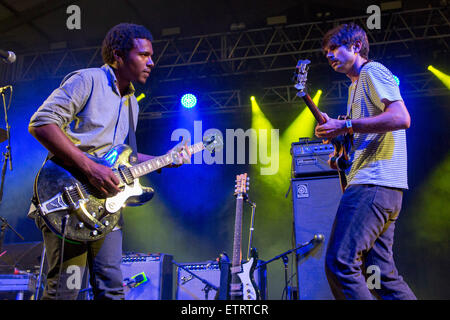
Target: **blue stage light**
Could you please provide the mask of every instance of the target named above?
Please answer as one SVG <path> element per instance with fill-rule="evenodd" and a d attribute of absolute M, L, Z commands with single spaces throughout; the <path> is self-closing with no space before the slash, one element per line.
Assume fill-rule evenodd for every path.
<path fill-rule="evenodd" d="M 181 99 L 181 104 L 186 108 L 193 108 L 197 103 L 197 99 L 195 95 L 188 93 L 186 94 L 184 94 Z"/>

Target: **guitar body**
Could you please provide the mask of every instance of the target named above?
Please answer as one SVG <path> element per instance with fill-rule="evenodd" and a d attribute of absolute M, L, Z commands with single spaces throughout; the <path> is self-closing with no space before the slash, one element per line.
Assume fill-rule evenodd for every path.
<path fill-rule="evenodd" d="M 87 154 L 90 159 L 111 169 L 120 182 L 118 186 L 121 191 L 113 197 L 106 198 L 94 187 L 88 181 L 81 172 L 66 166 L 56 157 L 47 160 L 39 171 L 34 183 L 35 204 L 41 216 L 50 229 L 58 235 L 65 235 L 67 239 L 83 242 L 98 240 L 103 237 L 115 227 L 119 220 L 122 206 L 136 206 L 144 204 L 152 199 L 154 192 L 152 188 L 142 186 L 139 182 L 139 177 L 175 163 L 180 163 L 180 157 L 184 158 L 205 149 L 211 152 L 219 149 L 223 146 L 223 142 L 219 136 L 212 135 L 204 137 L 204 141 L 189 146 L 185 143 L 171 150 L 167 154 L 133 165 L 128 162 L 133 149 L 124 144 L 116 146 L 100 159 Z"/>
<path fill-rule="evenodd" d="M 251 258 L 246 262 L 242 264 L 241 268 L 242 268 L 241 272 L 237 273 L 237 277 L 238 276 L 242 284 L 242 296 L 243 300 L 260 300 L 260 293 L 257 286 L 256 282 L 254 278 L 254 271 L 257 265 L 257 261 L 258 259 L 256 249 L 252 248 L 251 253 Z"/>
<path fill-rule="evenodd" d="M 84 242 L 98 240 L 111 231 L 118 223 L 121 212 L 121 208 L 125 205 L 141 205 L 152 199 L 154 192 L 152 188 L 142 186 L 137 178 L 128 184 L 122 182 L 119 186 L 122 191 L 113 197 L 105 198 L 97 191 L 79 171 L 64 166 L 61 161 L 55 157 L 46 161 L 36 177 L 34 189 L 40 213 L 48 227 L 57 234 L 62 235 L 63 222 L 65 215 L 70 214 L 65 229 L 66 237 L 72 240 Z M 129 159 L 132 149 L 125 145 L 119 145 L 111 149 L 103 158 L 97 158 L 87 154 L 89 158 L 98 163 L 111 168 L 117 173 L 131 166 Z"/>
<path fill-rule="evenodd" d="M 342 191 L 345 191 L 347 184 L 346 176 L 345 175 L 345 171 L 351 166 L 351 162 L 348 155 L 350 151 L 353 144 L 353 135 L 345 134 L 329 140 L 333 145 L 334 149 L 334 153 L 330 155 L 329 164 L 331 168 L 337 170 L 340 179 L 340 183 Z M 338 117 L 345 119 L 348 117 L 342 116 Z"/>

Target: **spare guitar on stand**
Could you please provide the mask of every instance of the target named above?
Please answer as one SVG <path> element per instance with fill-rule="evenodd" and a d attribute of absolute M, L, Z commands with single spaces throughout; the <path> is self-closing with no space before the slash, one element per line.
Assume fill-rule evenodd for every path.
<path fill-rule="evenodd" d="M 233 254 L 231 272 L 230 299 L 233 300 L 257 300 L 261 299 L 253 274 L 257 264 L 257 253 L 255 249 L 251 249 L 251 258 L 246 263 L 242 263 L 242 252 L 241 248 L 242 232 L 243 209 L 243 205 L 248 196 L 247 192 L 249 188 L 249 179 L 246 173 L 236 176 L 235 197 L 236 195 L 236 211 L 234 237 Z"/>

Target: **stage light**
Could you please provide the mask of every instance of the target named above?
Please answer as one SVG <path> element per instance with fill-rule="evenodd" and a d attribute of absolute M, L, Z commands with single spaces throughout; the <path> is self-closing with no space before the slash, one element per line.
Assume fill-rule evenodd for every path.
<path fill-rule="evenodd" d="M 393 76 L 393 77 L 395 81 L 398 86 L 400 85 L 400 81 L 398 77 L 394 75 Z"/>
<path fill-rule="evenodd" d="M 138 102 L 146 97 L 144 93 L 142 93 L 137 97 L 136 98 L 136 99 Z"/>
<path fill-rule="evenodd" d="M 189 93 L 182 95 L 181 102 L 182 106 L 189 109 L 195 107 L 197 103 L 197 99 L 195 95 L 190 93 Z"/>
<path fill-rule="evenodd" d="M 442 81 L 445 86 L 449 89 L 450 89 L 450 76 L 438 70 L 431 65 L 426 68 L 433 73 L 438 79 Z"/>
<path fill-rule="evenodd" d="M 252 108 L 252 128 L 255 129 L 267 129 L 269 130 L 273 128 L 271 123 L 270 122 L 266 117 L 260 108 L 254 96 L 250 97 Z"/>

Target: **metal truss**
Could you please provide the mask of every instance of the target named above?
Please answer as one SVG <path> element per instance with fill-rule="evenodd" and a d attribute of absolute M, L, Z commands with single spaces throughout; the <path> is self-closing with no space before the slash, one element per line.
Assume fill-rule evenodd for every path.
<path fill-rule="evenodd" d="M 155 56 L 155 72 L 151 75 L 157 77 L 158 81 L 171 81 L 189 78 L 203 78 L 291 70 L 299 58 L 312 58 L 321 55 L 321 41 L 326 31 L 337 24 L 352 22 L 365 26 L 368 15 L 348 18 L 262 28 L 188 37 L 175 37 L 153 41 Z M 375 30 L 366 29 L 371 46 L 371 58 L 380 59 L 398 55 L 412 55 L 421 53 L 420 49 L 432 46 L 434 51 L 449 52 L 450 21 L 448 8 L 427 8 L 423 9 L 383 13 L 381 17 L 381 29 Z M 40 79 L 61 78 L 71 71 L 83 68 L 96 67 L 102 64 L 101 47 L 87 47 L 83 48 L 26 53 L 20 54 L 14 66 L 0 66 L 0 82 L 11 83 Z"/>
<path fill-rule="evenodd" d="M 201 112 L 210 113 L 237 112 L 251 111 L 249 97 L 244 97 L 241 90 L 224 91 L 204 93 L 198 98 Z M 403 98 L 426 97 L 450 95 L 450 90 L 438 79 L 432 73 L 419 73 L 407 75 L 401 79 L 400 86 Z M 180 105 L 180 97 L 175 95 L 168 96 L 157 96 L 149 98 L 140 102 L 141 107 L 140 118 L 144 119 L 163 118 L 178 115 L 182 108 Z M 303 104 L 303 100 L 296 95 L 297 91 L 292 84 L 288 86 L 282 86 L 266 87 L 261 90 L 260 94 L 256 97 L 258 104 L 268 106 L 277 106 Z M 348 80 L 332 81 L 323 91 L 320 101 L 321 105 L 325 105 L 346 104 L 350 82 Z M 314 95 L 316 89 L 310 88 L 310 94 Z"/>

